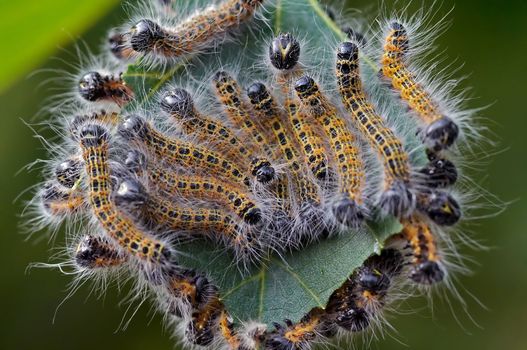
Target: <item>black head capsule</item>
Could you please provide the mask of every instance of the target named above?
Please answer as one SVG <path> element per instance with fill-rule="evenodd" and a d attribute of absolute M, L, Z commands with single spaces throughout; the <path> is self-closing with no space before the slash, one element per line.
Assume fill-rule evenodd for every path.
<path fill-rule="evenodd" d="M 310 77 L 306 75 L 305 75 L 296 81 L 294 87 L 300 97 L 310 94 L 316 87 L 316 84 L 314 80 Z"/>
<path fill-rule="evenodd" d="M 410 190 L 408 184 L 401 181 L 394 181 L 391 186 L 384 191 L 379 199 L 379 206 L 384 212 L 399 218 L 407 217 L 415 208 L 415 195 Z"/>
<path fill-rule="evenodd" d="M 117 190 L 114 195 L 114 200 L 117 206 L 130 206 L 140 207 L 144 205 L 148 200 L 148 194 L 144 186 L 138 180 L 134 179 L 124 179 L 120 184 Z"/>
<path fill-rule="evenodd" d="M 341 60 L 353 61 L 357 61 L 359 52 L 357 45 L 351 42 L 345 42 L 340 44 L 337 50 L 337 58 Z"/>
<path fill-rule="evenodd" d="M 76 185 L 80 178 L 81 167 L 82 165 L 80 161 L 75 159 L 68 159 L 58 165 L 55 169 L 55 176 L 58 183 L 67 188 L 71 189 Z"/>
<path fill-rule="evenodd" d="M 218 84 L 222 83 L 221 84 L 229 82 L 233 78 L 225 71 L 218 71 L 213 75 L 212 80 L 214 83 Z"/>
<path fill-rule="evenodd" d="M 262 213 L 260 209 L 258 208 L 251 208 L 244 214 L 243 218 L 245 222 L 251 225 L 254 225 L 261 221 L 262 217 Z"/>
<path fill-rule="evenodd" d="M 352 302 L 352 305 L 342 312 L 336 317 L 336 321 L 337 325 L 348 331 L 353 332 L 359 332 L 364 330 L 368 327 L 370 323 L 368 314 L 364 308 L 359 307 Z"/>
<path fill-rule="evenodd" d="M 455 184 L 458 178 L 458 174 L 456 166 L 450 161 L 445 159 L 437 158 L 432 160 L 424 167 L 419 171 L 424 177 L 424 183 L 428 186 L 432 188 L 444 188 Z"/>
<path fill-rule="evenodd" d="M 268 183 L 275 179 L 276 173 L 274 168 L 269 161 L 263 161 L 260 159 L 254 159 L 252 162 L 252 175 L 256 177 L 257 181 L 261 183 Z"/>
<path fill-rule="evenodd" d="M 103 99 L 107 97 L 106 85 L 106 81 L 104 77 L 98 72 L 93 71 L 85 74 L 79 81 L 78 89 L 80 96 L 88 101 L 93 102 Z"/>
<path fill-rule="evenodd" d="M 147 52 L 153 50 L 156 42 L 164 38 L 165 34 L 163 30 L 159 25 L 152 21 L 147 19 L 143 19 L 136 23 L 130 30 L 130 43 L 133 50 L 139 52 Z"/>
<path fill-rule="evenodd" d="M 120 263 L 124 260 L 120 255 L 118 251 L 112 248 L 108 243 L 97 237 L 86 235 L 81 240 L 77 246 L 75 254 L 75 262 L 80 267 L 90 269 L 101 268 L 118 265 Z"/>
<path fill-rule="evenodd" d="M 192 97 L 189 92 L 183 89 L 179 88 L 167 92 L 162 96 L 161 100 L 160 105 L 163 111 L 170 114 L 175 114 L 182 117 L 187 117 L 193 114 L 194 109 L 194 105 Z"/>
<path fill-rule="evenodd" d="M 451 119 L 447 117 L 442 117 L 442 118 L 430 124 L 426 129 L 424 137 L 425 144 L 432 150 L 436 152 L 449 148 L 455 142 L 459 135 L 459 128 L 457 124 Z"/>
<path fill-rule="evenodd" d="M 445 273 L 441 266 L 436 262 L 427 260 L 427 261 L 420 263 L 412 268 L 410 272 L 410 279 L 419 284 L 430 285 L 438 283 L 442 281 L 445 277 Z"/>
<path fill-rule="evenodd" d="M 457 223 L 461 217 L 461 210 L 457 201 L 449 194 L 442 191 L 434 191 L 429 194 L 420 197 L 419 205 L 421 210 L 425 211 L 429 218 L 437 224 L 443 226 L 451 226 Z"/>
<path fill-rule="evenodd" d="M 274 38 L 269 47 L 269 57 L 272 64 L 276 69 L 281 70 L 289 70 L 295 67 L 299 60 L 301 48 L 299 43 L 291 34 L 287 33 L 283 33 Z"/>
<path fill-rule="evenodd" d="M 250 86 L 247 90 L 247 96 L 249 97 L 250 101 L 253 105 L 259 104 L 264 101 L 268 99 L 269 99 L 270 95 L 266 87 L 263 83 L 259 82 L 257 82 L 250 85 Z"/>
<path fill-rule="evenodd" d="M 390 286 L 390 280 L 388 276 L 377 269 L 373 269 L 365 267 L 360 270 L 358 277 L 358 284 L 362 290 L 377 294 L 382 294 L 387 292 Z"/>
<path fill-rule="evenodd" d="M 94 147 L 102 145 L 106 141 L 108 140 L 108 131 L 103 126 L 96 124 L 87 124 L 82 126 L 80 132 L 78 133 L 80 141 L 85 147 Z"/>
<path fill-rule="evenodd" d="M 119 125 L 118 132 L 120 136 L 127 140 L 133 140 L 131 139 L 141 138 L 145 137 L 148 131 L 148 125 L 144 119 L 136 115 L 132 115 L 125 118 L 121 124 Z"/>

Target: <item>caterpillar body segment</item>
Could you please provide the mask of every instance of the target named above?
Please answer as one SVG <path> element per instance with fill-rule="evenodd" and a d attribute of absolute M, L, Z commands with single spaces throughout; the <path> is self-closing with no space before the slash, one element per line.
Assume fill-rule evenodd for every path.
<path fill-rule="evenodd" d="M 401 97 L 416 114 L 426 126 L 423 135 L 426 146 L 430 149 L 436 152 L 449 148 L 456 140 L 459 134 L 459 127 L 452 119 L 442 113 L 438 103 L 425 89 L 419 82 L 414 73 L 410 71 L 407 65 L 407 55 L 410 48 L 408 33 L 404 25 L 398 22 L 392 22 L 384 43 L 384 50 L 382 58 L 382 72 L 384 76 L 390 80 L 394 89 L 398 91 Z"/>
<path fill-rule="evenodd" d="M 163 290 L 164 294 L 164 298 L 167 298 L 168 303 L 171 313 L 179 317 L 184 317 L 185 315 L 201 309 L 212 299 L 218 297 L 218 289 L 204 274 L 188 269 L 177 269 L 168 273 Z"/>
<path fill-rule="evenodd" d="M 361 207 L 363 203 L 362 192 L 364 185 L 364 169 L 355 142 L 355 137 L 348 128 L 344 120 L 337 114 L 337 110 L 330 103 L 322 93 L 313 79 L 308 76 L 304 76 L 295 83 L 295 89 L 307 114 L 321 126 L 326 134 L 334 158 L 332 163 L 338 176 L 338 189 L 341 197 L 335 204 L 333 208 L 334 215 L 339 222 L 348 226 L 359 226 L 365 215 Z"/>
<path fill-rule="evenodd" d="M 370 317 L 368 313 L 360 302 L 354 290 L 355 284 L 350 280 L 345 283 L 330 296 L 326 310 L 329 320 L 333 321 L 335 325 L 349 332 L 359 332 L 364 330 L 370 326 Z"/>
<path fill-rule="evenodd" d="M 80 268 L 92 270 L 100 269 L 104 269 L 121 266 L 127 262 L 127 256 L 125 255 L 114 247 L 107 241 L 99 237 L 91 235 L 85 235 L 79 242 L 75 250 L 75 262 Z"/>
<path fill-rule="evenodd" d="M 327 318 L 328 322 L 333 322 L 344 331 L 354 333 L 363 331 L 371 326 L 375 322 L 381 318 L 383 308 L 392 297 L 390 295 L 391 290 L 393 289 L 397 278 L 403 270 L 404 264 L 404 256 L 396 249 L 387 248 L 381 251 L 380 255 L 374 255 L 367 259 L 362 266 L 355 271 L 343 285 L 332 294 L 326 307 Z"/>
<path fill-rule="evenodd" d="M 171 251 L 163 242 L 150 237 L 134 225 L 132 221 L 119 212 L 111 198 L 110 174 L 108 152 L 109 145 L 108 132 L 101 126 L 93 124 L 87 124 L 80 129 L 79 138 L 89 184 L 88 194 L 90 206 L 95 216 L 110 238 L 116 242 L 121 248 L 142 261 L 151 263 L 155 266 L 168 263 L 171 258 Z"/>
<path fill-rule="evenodd" d="M 250 188 L 250 179 L 244 175 L 237 165 L 231 162 L 218 153 L 182 140 L 167 137 L 153 128 L 144 120 L 136 116 L 127 117 L 120 126 L 119 133 L 126 139 L 133 139 L 141 143 L 152 153 L 160 159 L 164 159 L 174 164 L 199 171 L 206 171 L 210 174 L 237 184 L 242 184 Z"/>
<path fill-rule="evenodd" d="M 174 62 L 183 57 L 210 47 L 215 41 L 225 37 L 230 32 L 244 22 L 251 19 L 263 0 L 227 0 L 215 6 L 211 6 L 199 12 L 178 24 L 173 28 L 163 27 L 159 24 L 147 19 L 142 19 L 132 26 L 127 34 L 127 44 L 139 56 L 163 62 Z"/>
<path fill-rule="evenodd" d="M 402 233 L 403 237 L 407 240 L 412 252 L 411 267 L 409 278 L 418 284 L 431 285 L 441 282 L 445 277 L 446 272 L 443 266 L 439 251 L 438 250 L 437 243 L 431 228 L 426 222 L 417 216 L 415 216 L 403 222 L 404 226 Z"/>
<path fill-rule="evenodd" d="M 217 323 L 223 309 L 223 305 L 217 296 L 209 300 L 203 307 L 198 310 L 193 312 L 190 320 L 185 331 L 186 338 L 190 343 L 201 346 L 206 346 L 211 344 L 214 340 L 218 331 Z"/>
<path fill-rule="evenodd" d="M 259 243 L 252 236 L 250 231 L 244 228 L 234 216 L 224 209 L 204 208 L 195 208 L 191 206 L 184 205 L 149 194 L 141 183 L 134 179 L 126 179 L 121 182 L 116 194 L 115 200 L 118 205 L 132 213 L 137 212 L 140 220 L 146 225 L 157 231 L 170 235 L 174 234 L 176 238 L 184 238 L 189 236 L 206 237 L 214 241 L 223 242 L 227 248 L 234 250 L 238 258 L 247 261 L 257 258 L 260 250 Z M 256 212 L 253 216 L 260 215 Z"/>
<path fill-rule="evenodd" d="M 109 75 L 100 73 L 96 71 L 92 71 L 83 75 L 78 82 L 78 94 L 85 100 L 91 102 L 112 102 L 121 107 L 122 107 L 134 99 L 134 93 L 131 88 L 127 85 L 121 77 L 121 74 L 117 75 Z"/>
<path fill-rule="evenodd" d="M 410 190 L 410 164 L 402 143 L 376 112 L 373 106 L 368 100 L 363 89 L 359 69 L 358 55 L 359 51 L 357 46 L 349 41 L 339 46 L 337 54 L 336 73 L 339 90 L 344 104 L 350 113 L 357 128 L 374 149 L 382 160 L 384 172 L 384 190 L 379 201 L 379 206 L 392 215 L 399 217 L 406 217 L 412 212 L 415 206 L 415 197 Z"/>
<path fill-rule="evenodd" d="M 209 142 L 213 139 L 213 146 L 232 162 L 237 163 L 242 171 L 247 172 L 256 177 L 256 180 L 262 183 L 268 183 L 275 179 L 275 171 L 268 159 L 249 142 L 242 142 L 235 132 L 230 127 L 203 115 L 196 109 L 191 96 L 186 90 L 180 89 L 175 89 L 165 93 L 162 99 L 161 106 L 163 110 L 171 115 L 174 119 L 180 123 L 185 133 L 192 135 L 196 135 L 200 142 Z"/>

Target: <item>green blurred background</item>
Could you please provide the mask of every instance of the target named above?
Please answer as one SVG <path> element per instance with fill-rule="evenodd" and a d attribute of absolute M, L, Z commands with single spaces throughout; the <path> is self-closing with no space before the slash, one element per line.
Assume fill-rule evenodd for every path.
<path fill-rule="evenodd" d="M 116 331 L 126 310 L 118 305 L 124 295 L 112 287 L 100 301 L 89 295 L 89 288 L 82 288 L 60 308 L 53 324 L 52 320 L 56 308 L 64 297 L 69 278 L 60 275 L 58 271 L 35 269 L 29 275 L 24 271 L 29 263 L 47 261 L 52 251 L 45 240 L 27 242 L 17 227 L 23 203 L 13 201 L 15 197 L 38 180 L 38 174 L 25 171 L 16 174 L 23 166 L 38 158 L 46 158 L 45 151 L 22 120 L 30 121 L 39 110 L 45 97 L 54 93 L 47 88 L 38 86 L 46 74 L 27 77 L 36 68 L 60 68 L 64 65 L 50 57 L 59 57 L 71 61 L 71 56 L 56 49 L 60 46 L 71 52 L 70 39 L 79 35 L 93 48 L 98 48 L 107 30 L 124 19 L 125 15 L 117 1 L 30 0 L 21 2 L 0 1 L 0 47 L 3 67 L 0 71 L 0 219 L 4 244 L 0 256 L 1 276 L 0 299 L 0 349 L 171 349 L 174 345 L 162 328 L 160 319 L 149 311 L 149 306 L 142 306 L 126 331 Z M 482 177 L 487 188 L 503 200 L 512 202 L 507 210 L 498 217 L 482 220 L 476 229 L 480 240 L 492 249 L 488 251 L 467 251 L 481 266 L 474 266 L 474 276 L 461 277 L 461 284 L 479 298 L 488 310 L 483 308 L 471 298 L 466 299 L 471 315 L 481 327 L 474 326 L 457 306 L 454 314 L 460 316 L 460 326 L 446 304 L 436 303 L 432 314 L 422 300 L 410 302 L 404 309 L 421 311 L 396 317 L 392 322 L 398 333 L 392 332 L 383 340 L 374 343 L 371 347 L 381 349 L 445 349 L 527 349 L 527 110 L 525 106 L 527 98 L 527 3 L 522 0 L 444 0 L 443 8 L 455 7 L 451 17 L 454 23 L 438 42 L 449 56 L 465 63 L 462 73 L 472 73 L 466 83 L 472 86 L 478 99 L 471 102 L 473 107 L 491 104 L 482 114 L 487 118 L 499 144 L 490 152 L 497 152 Z M 346 7 L 362 9 L 371 2 L 364 0 L 351 0 Z M 423 1 L 424 6 L 430 6 L 432 1 Z"/>

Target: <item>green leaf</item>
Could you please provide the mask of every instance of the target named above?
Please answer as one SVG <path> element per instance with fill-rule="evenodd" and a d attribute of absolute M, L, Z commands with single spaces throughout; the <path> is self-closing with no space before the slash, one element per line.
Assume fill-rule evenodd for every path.
<path fill-rule="evenodd" d="M 232 258 L 227 254 L 215 251 L 213 247 L 203 243 L 186 245 L 179 248 L 184 253 L 179 262 L 185 266 L 207 272 L 219 286 L 224 303 L 231 314 L 240 321 L 257 320 L 268 324 L 288 318 L 297 321 L 306 313 L 314 307 L 324 307 L 332 293 L 336 289 L 374 252 L 377 245 L 393 234 L 401 231 L 401 226 L 396 219 L 388 219 L 366 232 L 350 232 L 311 245 L 301 250 L 280 257 L 275 255 L 263 261 L 261 266 L 255 267 L 247 274 L 241 275 L 236 266 L 232 266 Z"/>
<path fill-rule="evenodd" d="M 98 0 L 82 1 L 60 0 L 27 0 L 23 1 L 0 1 L 0 13 L 2 17 L 0 24 L 0 40 L 3 49 L 2 62 L 0 66 L 0 92 L 22 74 L 26 73 L 55 50 L 58 45 L 62 45 L 69 41 L 103 16 L 119 2 L 115 0 Z"/>
<path fill-rule="evenodd" d="M 205 242 L 196 242 L 178 247 L 182 254 L 179 261 L 183 266 L 206 272 L 219 287 L 222 299 L 231 315 L 239 321 L 257 320 L 269 324 L 286 318 L 297 321 L 312 308 L 325 306 L 331 294 L 370 256 L 379 250 L 390 235 L 400 232 L 401 226 L 396 219 L 387 219 L 380 223 L 373 224 L 362 232 L 348 232 L 336 237 L 313 244 L 300 251 L 280 256 L 271 256 L 242 276 L 237 266 L 233 266 L 232 257 Z M 255 23 L 258 30 L 246 31 L 237 42 L 223 45 L 219 53 L 220 58 L 203 55 L 190 64 L 175 66 L 165 72 L 149 70 L 145 72 L 141 65 L 131 65 L 123 78 L 137 93 L 136 103 L 131 109 L 145 104 L 170 81 L 184 82 L 187 74 L 207 84 L 210 78 L 210 67 L 216 67 L 217 63 L 241 65 L 241 71 L 249 69 L 261 59 L 260 53 L 269 39 L 279 32 L 292 32 L 307 36 L 310 46 L 316 48 L 316 55 L 309 57 L 309 62 L 314 65 L 324 62 L 333 62 L 334 49 L 337 42 L 345 40 L 345 36 L 316 0 L 278 0 L 268 15 L 269 23 Z M 367 73 L 373 75 L 378 70 L 372 61 L 368 61 L 371 67 Z"/>

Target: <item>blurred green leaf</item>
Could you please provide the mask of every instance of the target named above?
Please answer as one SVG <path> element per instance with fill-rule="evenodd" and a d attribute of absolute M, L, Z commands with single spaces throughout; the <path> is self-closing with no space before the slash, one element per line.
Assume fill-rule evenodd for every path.
<path fill-rule="evenodd" d="M 119 0 L 97 0 L 83 1 L 61 0 L 25 0 L 23 1 L 0 1 L 0 13 L 2 17 L 0 24 L 0 42 L 2 46 L 2 63 L 0 67 L 0 92 L 6 88 L 18 78 L 32 69 L 41 61 L 53 53 L 55 49 L 73 39 L 98 20 L 117 4 Z"/>

